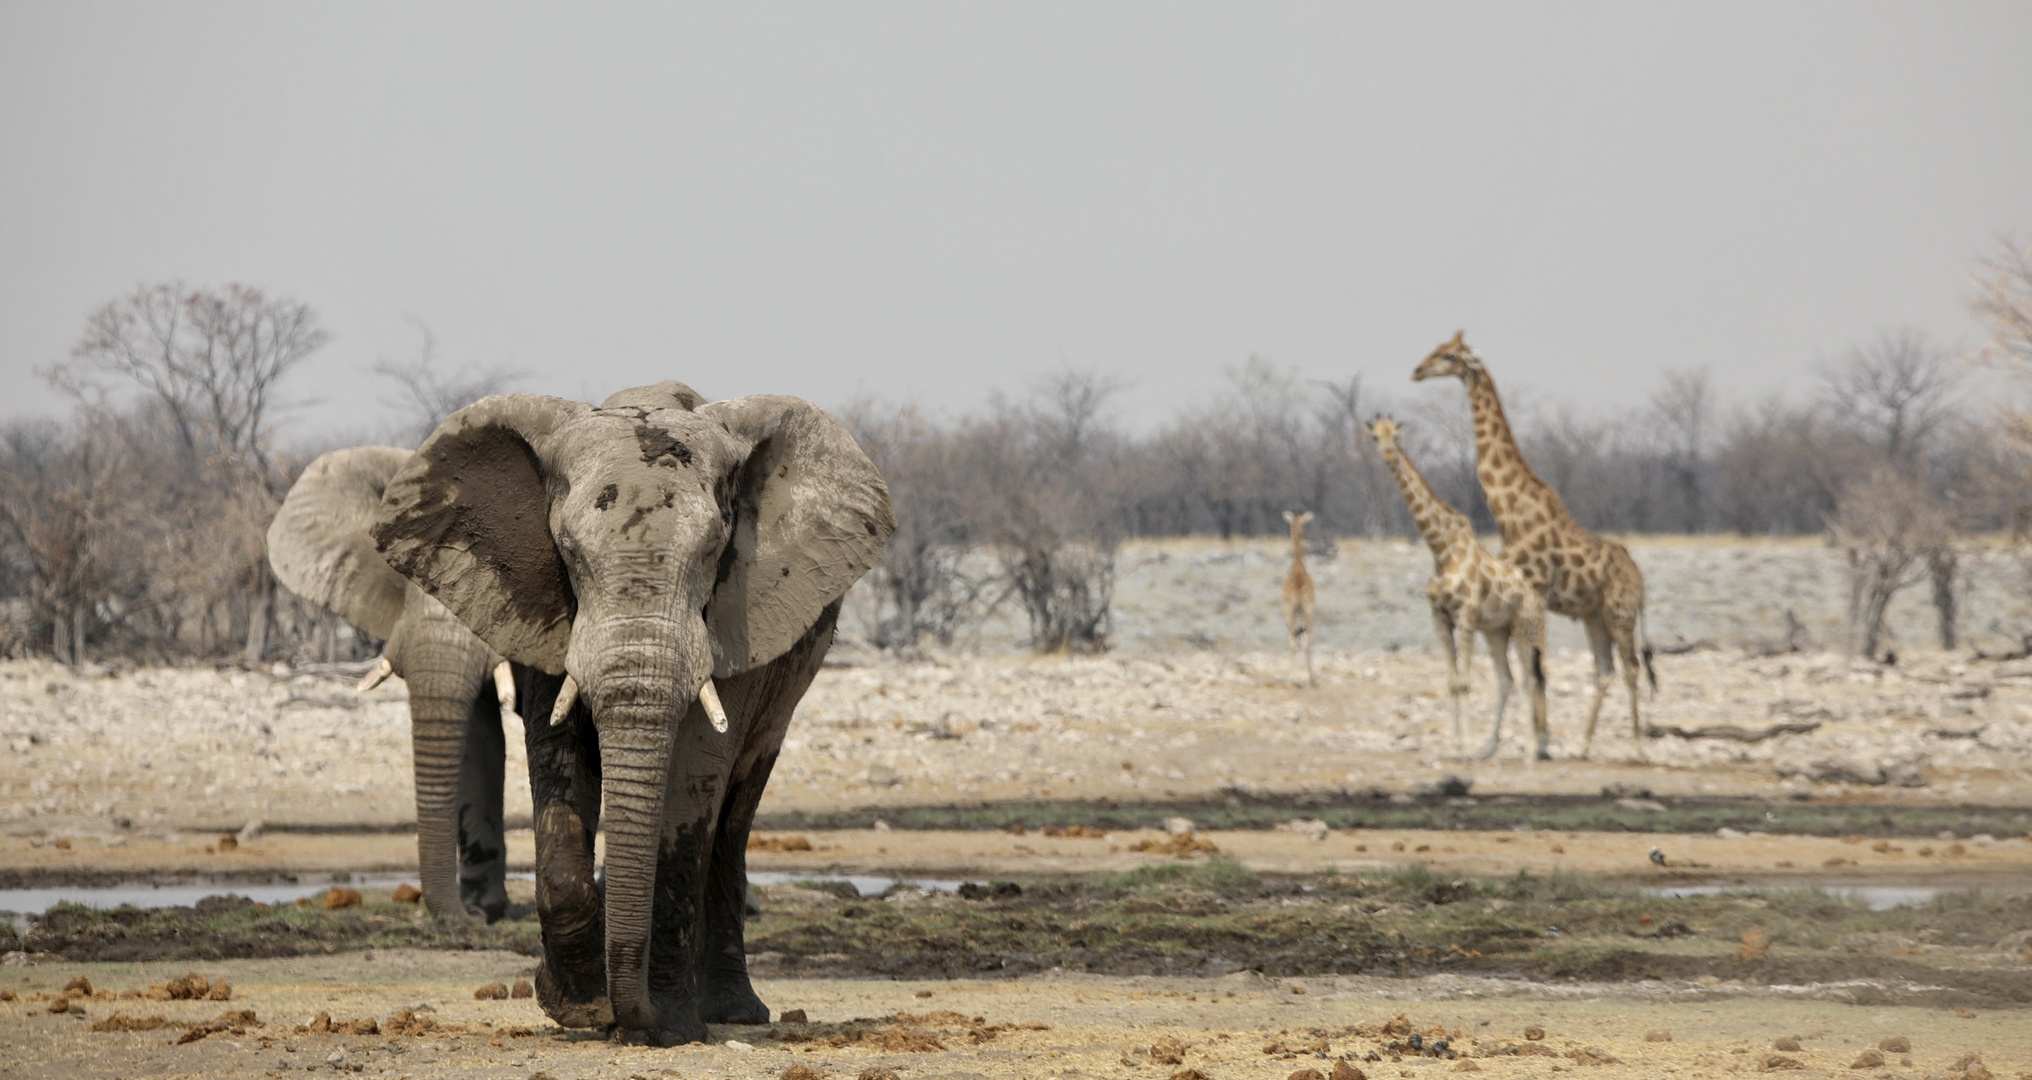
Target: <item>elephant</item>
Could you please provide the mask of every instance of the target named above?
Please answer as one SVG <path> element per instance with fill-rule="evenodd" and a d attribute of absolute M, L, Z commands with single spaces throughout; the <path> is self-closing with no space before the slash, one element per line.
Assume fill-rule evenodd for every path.
<path fill-rule="evenodd" d="M 448 417 L 388 485 L 372 534 L 386 562 L 439 600 L 517 668 L 527 726 L 537 848 L 537 908 L 545 947 L 536 990 L 545 1012 L 564 1026 L 621 1027 L 663 1046 L 706 1038 L 706 1023 L 767 1023 L 770 1012 L 749 983 L 742 930 L 746 838 L 790 720 L 830 645 L 842 596 L 874 563 L 895 526 L 886 483 L 846 430 L 817 406 L 790 396 L 754 396 L 709 403 L 681 382 L 623 390 L 598 406 L 528 393 L 488 397 Z M 604 881 L 593 880 L 593 836 L 605 827 Z"/>
<path fill-rule="evenodd" d="M 267 533 L 268 559 L 281 585 L 387 643 L 382 658 L 360 683 L 365 690 L 394 673 L 407 682 L 414 758 L 419 870 L 426 907 L 437 917 L 499 919 L 507 912 L 506 853 L 503 833 L 504 717 L 514 715 L 514 686 L 509 668 L 449 610 L 386 565 L 367 533 L 387 483 L 415 452 L 383 445 L 333 450 L 312 462 L 289 491 Z"/>

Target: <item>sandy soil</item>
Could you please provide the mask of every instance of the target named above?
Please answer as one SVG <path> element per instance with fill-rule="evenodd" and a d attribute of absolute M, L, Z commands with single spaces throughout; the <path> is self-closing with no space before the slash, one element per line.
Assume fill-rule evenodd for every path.
<path fill-rule="evenodd" d="M 47 1014 L 48 999 L 78 974 L 113 994 L 184 974 L 185 965 L 55 965 L 5 969 L 0 984 L 21 998 L 0 1005 L 0 1077 L 259 1076 L 334 1069 L 410 1077 L 782 1077 L 794 1064 L 842 1078 L 885 1067 L 904 1077 L 1168 1077 L 1190 1067 L 1211 1078 L 1286 1078 L 1307 1067 L 1329 1072 L 1344 1057 L 1378 1080 L 1473 1070 L 1498 1080 L 1566 1071 L 1601 1077 L 1711 1077 L 1763 1071 L 1775 1053 L 1807 1074 L 1973 1077 L 1948 1071 L 1972 1051 L 1996 1078 L 2032 1076 L 2032 1025 L 2022 1011 L 1851 1004 L 1855 994 L 1840 987 L 1749 987 L 1709 981 L 1611 986 L 1437 976 L 1410 980 L 1339 977 L 1270 980 L 1246 973 L 1203 979 L 1048 976 L 1019 981 L 758 980 L 758 990 L 775 1009 L 804 1009 L 811 1023 L 713 1029 L 713 1044 L 664 1050 L 620 1044 L 551 1026 L 531 1000 L 474 1001 L 475 987 L 528 975 L 531 961 L 511 954 L 384 951 L 315 958 L 219 962 L 201 968 L 233 983 L 232 1002 L 82 1001 L 85 1016 Z M 252 1009 L 263 1025 L 175 1046 L 180 1029 L 92 1033 L 89 1025 L 116 1012 L 196 1023 L 230 1009 Z M 321 1010 L 337 1020 L 389 1016 L 422 1003 L 436 1027 L 420 1034 L 330 1035 L 296 1031 Z M 1401 1012 L 1429 1039 L 1444 1031 L 1459 1059 L 1394 1056 L 1382 1028 Z M 1850 1070 L 1858 1055 L 1902 1035 L 1911 1050 L 1886 1053 L 1882 1069 Z M 1183 1045 L 1177 1065 L 1150 1051 L 1169 1039 Z M 1772 1042 L 1797 1037 L 1802 1049 L 1779 1053 Z M 1520 1046 L 1546 1053 L 1503 1053 Z"/>

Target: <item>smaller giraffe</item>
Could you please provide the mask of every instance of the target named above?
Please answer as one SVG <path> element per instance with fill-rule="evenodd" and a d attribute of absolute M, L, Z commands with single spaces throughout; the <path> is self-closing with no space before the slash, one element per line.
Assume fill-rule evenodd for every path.
<path fill-rule="evenodd" d="M 1308 686 L 1317 686 L 1311 645 L 1315 611 L 1315 586 L 1303 562 L 1304 524 L 1315 516 L 1309 511 L 1293 512 L 1285 510 L 1283 517 L 1290 526 L 1292 549 L 1291 564 L 1281 588 L 1280 605 L 1287 627 L 1291 647 L 1294 651 L 1303 650 L 1306 662 Z"/>
<path fill-rule="evenodd" d="M 1399 444 L 1400 426 L 1390 417 L 1380 416 L 1369 425 L 1378 450 L 1397 481 L 1417 528 L 1433 553 L 1436 573 L 1426 588 L 1433 618 L 1448 658 L 1456 753 L 1463 751 L 1463 705 L 1468 689 L 1475 633 L 1485 636 L 1498 682 L 1498 697 L 1492 731 L 1479 756 L 1486 761 L 1498 751 L 1507 702 L 1513 683 L 1508 653 L 1514 640 L 1530 699 L 1534 737 L 1533 760 L 1548 760 L 1549 731 L 1543 673 L 1545 603 L 1543 595 L 1529 585 L 1520 569 L 1482 548 L 1467 517 L 1436 496 Z"/>

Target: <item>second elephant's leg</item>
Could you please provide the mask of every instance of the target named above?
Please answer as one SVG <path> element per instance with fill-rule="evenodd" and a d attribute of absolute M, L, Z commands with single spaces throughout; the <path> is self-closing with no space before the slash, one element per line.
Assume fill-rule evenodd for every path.
<path fill-rule="evenodd" d="M 506 857 L 503 823 L 503 795 L 505 760 L 505 739 L 499 706 L 490 682 L 472 704 L 463 745 L 458 794 L 459 889 L 462 902 L 468 910 L 481 912 L 490 924 L 506 914 L 507 898 L 505 889 Z"/>

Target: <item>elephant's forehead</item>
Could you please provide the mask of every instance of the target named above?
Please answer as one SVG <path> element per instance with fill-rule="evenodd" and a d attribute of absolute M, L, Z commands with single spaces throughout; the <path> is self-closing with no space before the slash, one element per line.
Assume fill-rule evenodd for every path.
<path fill-rule="evenodd" d="M 568 473 L 599 472 L 617 480 L 634 472 L 638 483 L 656 484 L 656 471 L 693 472 L 711 482 L 736 466 L 745 448 L 719 423 L 686 410 L 624 406 L 592 411 L 560 433 L 571 450 L 563 468 Z M 679 486 L 696 486 L 696 480 L 690 478 Z"/>

